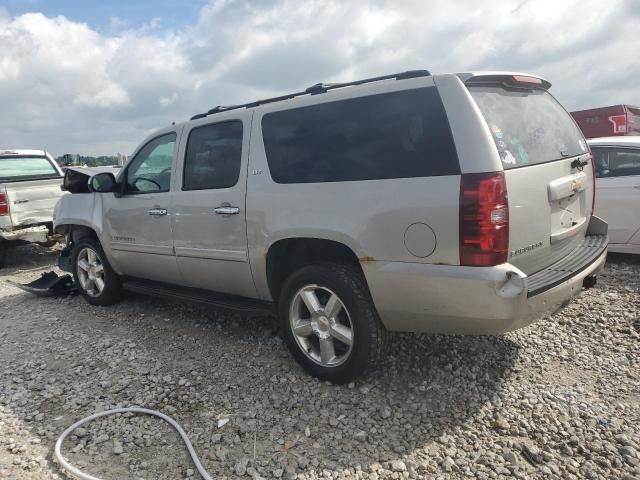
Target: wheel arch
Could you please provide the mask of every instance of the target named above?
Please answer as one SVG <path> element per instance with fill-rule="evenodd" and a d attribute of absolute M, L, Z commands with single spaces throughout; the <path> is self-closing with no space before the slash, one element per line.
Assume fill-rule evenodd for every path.
<path fill-rule="evenodd" d="M 55 232 L 63 235 L 68 236 L 68 241 L 74 243 L 88 236 L 93 237 L 102 244 L 102 242 L 97 230 L 93 226 L 82 223 L 68 223 L 63 225 L 57 224 L 55 227 Z"/>
<path fill-rule="evenodd" d="M 68 223 L 56 225 L 56 232 L 63 234 L 67 237 L 71 245 L 79 241 L 84 238 L 89 237 L 93 238 L 99 242 L 111 266 L 117 274 L 122 274 L 118 267 L 116 260 L 113 256 L 112 251 L 108 242 L 104 241 L 103 236 L 96 226 L 79 220 L 77 223 Z"/>
<path fill-rule="evenodd" d="M 351 247 L 339 241 L 313 237 L 290 237 L 278 240 L 271 244 L 267 251 L 265 260 L 266 278 L 269 294 L 274 301 L 278 300 L 282 286 L 288 276 L 294 271 L 304 266 L 324 261 L 348 264 L 354 266 L 362 274 L 362 270 L 359 258 Z"/>

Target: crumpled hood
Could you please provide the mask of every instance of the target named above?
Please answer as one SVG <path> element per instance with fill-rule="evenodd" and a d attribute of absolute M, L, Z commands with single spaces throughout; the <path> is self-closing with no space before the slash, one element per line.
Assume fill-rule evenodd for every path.
<path fill-rule="evenodd" d="M 63 185 L 63 189 L 71 193 L 90 193 L 88 187 L 88 181 L 92 176 L 102 172 L 110 172 L 117 176 L 121 170 L 119 169 L 107 166 L 101 167 L 68 167 L 66 170 Z"/>

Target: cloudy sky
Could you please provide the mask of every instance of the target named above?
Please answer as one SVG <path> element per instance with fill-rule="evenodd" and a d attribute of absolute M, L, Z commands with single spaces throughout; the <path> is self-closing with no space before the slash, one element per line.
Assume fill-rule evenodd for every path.
<path fill-rule="evenodd" d="M 210 0 L 133 0 L 90 2 L 82 0 L 0 0 L 0 148 L 45 148 L 55 154 L 76 153 L 93 155 L 122 153 L 129 154 L 149 132 L 220 104 L 245 102 L 309 86 L 320 81 L 347 80 L 425 67 L 435 73 L 484 69 L 525 71 L 542 75 L 553 83 L 552 92 L 569 110 L 619 103 L 640 104 L 640 0 Z"/>

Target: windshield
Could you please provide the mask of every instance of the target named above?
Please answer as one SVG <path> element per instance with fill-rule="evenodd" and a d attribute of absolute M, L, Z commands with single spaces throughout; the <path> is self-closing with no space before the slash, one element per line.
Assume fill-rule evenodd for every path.
<path fill-rule="evenodd" d="M 53 178 L 60 177 L 59 173 L 50 160 L 44 157 L 12 156 L 10 157 L 0 157 L 0 181 L 14 181 Z"/>
<path fill-rule="evenodd" d="M 551 161 L 582 154 L 587 152 L 586 142 L 570 116 L 548 92 L 539 90 L 508 90 L 502 87 L 480 86 L 468 88 L 488 124 L 505 169 L 514 168 Z"/>

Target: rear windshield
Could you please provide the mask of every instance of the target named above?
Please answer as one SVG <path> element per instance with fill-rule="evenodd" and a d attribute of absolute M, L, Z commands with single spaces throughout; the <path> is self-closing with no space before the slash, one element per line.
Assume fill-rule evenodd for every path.
<path fill-rule="evenodd" d="M 469 88 L 470 92 L 480 109 L 490 129 L 505 169 L 514 168 L 547 162 L 585 153 L 587 149 L 583 136 L 569 115 L 549 93 L 539 90 L 524 91 L 520 90 L 507 90 L 502 87 L 478 86 Z"/>
<path fill-rule="evenodd" d="M 56 178 L 60 177 L 59 173 L 48 158 L 44 157 L 16 156 L 10 157 L 0 157 L 0 181 L 13 181 Z"/>

